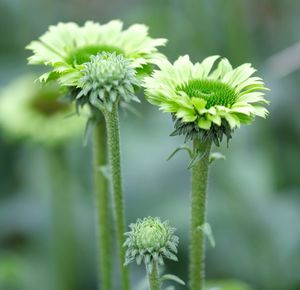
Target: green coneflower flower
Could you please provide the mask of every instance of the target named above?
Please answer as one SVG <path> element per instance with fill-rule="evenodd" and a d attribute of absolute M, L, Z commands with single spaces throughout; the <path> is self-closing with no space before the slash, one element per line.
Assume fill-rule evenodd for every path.
<path fill-rule="evenodd" d="M 163 222 L 158 218 L 149 217 L 142 219 L 138 219 L 136 223 L 130 225 L 131 231 L 124 234 L 128 237 L 123 245 L 127 248 L 126 255 L 126 259 L 125 263 L 126 265 L 135 260 L 136 260 L 137 264 L 144 262 L 148 271 L 151 272 L 154 264 L 158 264 L 163 265 L 164 263 L 163 259 L 165 258 L 177 261 L 176 253 L 179 240 L 175 234 L 174 236 L 175 229 L 170 226 L 168 222 Z"/>
<path fill-rule="evenodd" d="M 42 87 L 33 84 L 35 76 L 25 76 L 13 82 L 1 91 L 0 98 L 0 127 L 9 138 L 14 139 L 24 139 L 49 146 L 54 146 L 62 144 L 72 138 L 81 136 L 85 121 L 84 118 L 65 118 L 69 115 L 75 112 L 75 106 L 69 103 L 63 102 L 60 98 L 64 96 L 64 92 L 58 89 L 54 84 L 50 86 Z"/>
<path fill-rule="evenodd" d="M 172 113 L 175 123 L 175 130 L 171 135 L 185 135 L 187 139 L 197 139 L 204 140 L 211 139 L 218 146 L 224 134 L 229 139 L 233 130 L 243 124 L 247 124 L 252 122 L 255 116 L 266 117 L 269 112 L 262 106 L 268 103 L 264 96 L 264 91 L 266 88 L 262 79 L 258 77 L 252 76 L 255 70 L 250 64 L 246 63 L 234 69 L 226 58 L 220 60 L 215 69 L 212 69 L 219 56 L 211 56 L 205 59 L 200 63 L 193 64 L 190 60 L 188 55 L 177 58 L 173 65 L 165 59 L 158 63 L 160 70 L 155 70 L 151 77 L 145 77 L 143 86 L 146 88 L 146 98 L 151 104 L 159 106 L 160 110 Z"/>
<path fill-rule="evenodd" d="M 31 42 L 26 48 L 32 50 L 33 54 L 29 59 L 29 64 L 41 64 L 52 67 L 52 70 L 40 77 L 41 81 L 56 79 L 64 86 L 76 86 L 78 78 L 78 71 L 84 68 L 83 64 L 90 61 L 90 57 L 101 52 L 107 52 L 121 54 L 125 57 L 131 60 L 132 67 L 137 68 L 141 68 L 145 65 L 153 63 L 165 57 L 157 51 L 157 47 L 165 44 L 167 39 L 155 39 L 148 37 L 148 27 L 141 24 L 135 24 L 131 26 L 126 30 L 122 30 L 123 24 L 120 20 L 114 20 L 102 25 L 91 21 L 86 22 L 82 28 L 75 23 L 59 23 L 55 26 L 50 26 L 49 30 L 36 41 Z"/>
<path fill-rule="evenodd" d="M 85 103 L 89 103 L 101 110 L 106 109 L 111 111 L 113 103 L 120 101 L 129 102 L 132 100 L 138 101 L 138 100 L 134 93 L 134 85 L 138 85 L 138 82 L 135 76 L 135 70 L 130 66 L 131 62 L 120 54 L 103 52 L 95 56 L 91 56 L 90 62 L 84 64 L 84 67 L 81 72 L 82 76 L 77 83 L 80 91 L 76 98 L 80 105 L 84 105 Z"/>

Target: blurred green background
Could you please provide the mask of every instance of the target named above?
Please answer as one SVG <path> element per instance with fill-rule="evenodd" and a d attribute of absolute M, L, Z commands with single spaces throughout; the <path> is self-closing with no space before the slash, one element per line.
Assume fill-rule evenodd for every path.
<path fill-rule="evenodd" d="M 83 24 L 85 20 L 93 20 L 102 23 L 117 18 L 124 21 L 126 27 L 135 22 L 149 24 L 151 37 L 165 37 L 169 39 L 168 45 L 162 50 L 173 61 L 180 54 L 190 54 L 193 61 L 201 60 L 205 56 L 216 54 L 228 57 L 235 66 L 245 62 L 252 62 L 271 90 L 267 95 L 271 101 L 270 116 L 267 120 L 258 120 L 251 126 L 236 131 L 228 149 L 224 143 L 218 150 L 226 154 L 226 161 L 217 161 L 211 168 L 209 186 L 208 221 L 212 226 L 217 245 L 213 250 L 208 244 L 206 269 L 208 280 L 240 279 L 256 290 L 300 290 L 300 282 L 300 95 L 299 91 L 300 75 L 300 1 L 290 0 L 128 0 L 124 1 L 68 0 L 0 0 L 0 25 L 2 33 L 0 40 L 0 86 L 4 87 L 15 78 L 26 72 L 37 72 L 38 68 L 26 66 L 26 58 L 30 55 L 24 49 L 25 45 L 45 32 L 50 24 L 55 24 L 59 21 L 73 21 Z M 93 175 L 91 171 L 91 146 L 83 147 L 81 138 L 60 149 L 60 164 L 54 164 L 53 160 L 58 152 L 29 143 L 16 143 L 6 139 L 0 130 L 0 290 L 92 290 L 97 289 L 93 198 Z M 183 142 L 182 138 L 168 137 L 173 128 L 170 116 L 159 112 L 144 100 L 135 108 L 142 113 L 143 118 L 128 114 L 122 114 L 121 126 L 123 170 L 128 222 L 134 222 L 136 218 L 151 215 L 167 219 L 177 228 L 180 239 L 179 263 L 167 263 L 167 270 L 186 280 L 190 191 L 189 172 L 186 168 L 188 158 L 182 152 L 166 163 L 167 156 Z M 144 270 L 131 264 L 132 281 L 140 282 L 144 274 Z"/>

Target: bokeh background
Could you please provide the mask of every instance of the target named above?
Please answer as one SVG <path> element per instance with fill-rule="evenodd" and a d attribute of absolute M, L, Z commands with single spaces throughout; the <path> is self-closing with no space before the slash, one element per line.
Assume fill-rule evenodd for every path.
<path fill-rule="evenodd" d="M 178 55 L 189 53 L 194 62 L 215 53 L 228 57 L 235 66 L 250 61 L 257 68 L 271 90 L 267 95 L 271 102 L 269 107 L 270 115 L 267 120 L 258 120 L 250 127 L 246 126 L 236 132 L 228 149 L 225 144 L 215 150 L 226 154 L 226 161 L 218 161 L 211 167 L 209 187 L 208 220 L 214 232 L 216 247 L 207 246 L 207 280 L 239 279 L 243 281 L 256 290 L 300 290 L 300 284 L 300 93 L 300 1 L 290 0 L 151 0 L 102 1 L 90 0 L 0 0 L 0 25 L 2 33 L 0 40 L 0 82 L 1 88 L 26 72 L 38 72 L 37 68 L 26 66 L 26 59 L 30 54 L 24 50 L 25 45 L 45 32 L 49 25 L 62 21 L 73 21 L 83 24 L 85 20 L 94 20 L 102 23 L 117 18 L 123 20 L 126 27 L 135 22 L 149 24 L 151 37 L 165 37 L 170 40 L 163 50 L 173 62 Z M 16 142 L 8 139 L 0 130 L 0 290 L 92 290 L 97 289 L 93 198 L 93 175 L 91 171 L 91 153 L 90 144 L 83 148 L 81 138 L 67 144 L 58 152 L 27 142 Z M 167 263 L 167 270 L 186 280 L 190 191 L 189 172 L 186 167 L 189 158 L 183 153 L 178 154 L 170 161 L 166 161 L 167 156 L 183 142 L 182 138 L 168 137 L 173 128 L 170 115 L 158 113 L 157 108 L 145 102 L 141 96 L 142 104 L 135 106 L 143 117 L 123 113 L 121 122 L 122 158 L 128 222 L 134 222 L 136 218 L 151 215 L 167 219 L 177 228 L 180 239 L 179 263 Z M 132 280 L 138 283 L 143 280 L 143 269 L 131 265 Z M 61 164 L 52 162 L 59 153 Z M 137 286 L 136 290 L 142 290 L 142 286 Z"/>

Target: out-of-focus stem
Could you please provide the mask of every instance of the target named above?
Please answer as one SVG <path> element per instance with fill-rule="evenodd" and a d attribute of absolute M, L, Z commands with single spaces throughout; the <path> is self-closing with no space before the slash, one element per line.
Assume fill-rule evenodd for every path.
<path fill-rule="evenodd" d="M 105 121 L 101 114 L 98 119 L 94 129 L 93 151 L 94 161 L 95 196 L 96 214 L 97 247 L 99 251 L 97 251 L 99 267 L 99 289 L 103 289 L 112 290 L 112 281 L 113 277 L 112 264 L 113 257 L 112 250 L 112 232 L 111 209 L 110 204 L 108 180 L 103 171 L 103 170 L 107 165 L 107 145 Z"/>

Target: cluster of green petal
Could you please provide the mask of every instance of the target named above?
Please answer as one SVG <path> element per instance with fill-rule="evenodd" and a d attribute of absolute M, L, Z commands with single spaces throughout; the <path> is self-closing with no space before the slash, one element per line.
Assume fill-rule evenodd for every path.
<path fill-rule="evenodd" d="M 26 140 L 46 146 L 57 146 L 63 144 L 69 140 L 81 136 L 85 121 L 82 117 L 67 117 L 75 112 L 75 106 L 60 99 L 65 95 L 58 87 L 54 85 L 42 87 L 34 83 L 36 76 L 29 75 L 20 78 L 1 90 L 0 97 L 0 128 L 10 140 Z"/>
<path fill-rule="evenodd" d="M 168 60 L 163 60 L 158 63 L 159 69 L 154 71 L 151 77 L 145 77 L 143 85 L 146 91 L 146 98 L 151 104 L 159 106 L 160 110 L 171 113 L 177 122 L 175 128 L 175 134 L 189 134 L 190 139 L 195 136 L 206 137 L 210 136 L 213 140 L 217 142 L 223 134 L 230 136 L 230 132 L 241 125 L 250 123 L 254 120 L 255 116 L 266 117 L 268 112 L 263 106 L 269 102 L 264 97 L 264 91 L 266 88 L 262 79 L 253 75 L 255 70 L 250 64 L 246 63 L 234 69 L 227 59 L 216 56 L 211 56 L 206 58 L 200 63 L 193 64 L 190 60 L 188 55 L 179 57 L 172 65 Z"/>
<path fill-rule="evenodd" d="M 56 79 L 64 86 L 75 86 L 78 79 L 78 73 L 83 67 L 83 63 L 88 62 L 91 56 L 105 51 L 106 52 L 121 54 L 132 61 L 131 64 L 133 68 L 140 68 L 148 64 L 154 63 L 158 60 L 165 57 L 157 51 L 157 47 L 165 44 L 167 39 L 154 39 L 148 36 L 148 27 L 141 24 L 135 24 L 123 31 L 123 23 L 117 19 L 104 24 L 100 24 L 88 20 L 83 26 L 79 26 L 75 23 L 71 22 L 67 23 L 59 23 L 55 26 L 50 26 L 48 31 L 39 38 L 39 40 L 32 42 L 26 47 L 34 53 L 28 59 L 30 64 L 41 64 L 52 67 L 50 71 L 40 77 L 41 82 Z"/>
<path fill-rule="evenodd" d="M 177 261 L 176 253 L 179 240 L 175 234 L 174 236 L 175 229 L 171 227 L 167 221 L 163 222 L 158 218 L 149 217 L 142 219 L 138 219 L 136 223 L 130 225 L 131 231 L 124 234 L 128 237 L 123 245 L 127 248 L 126 253 L 126 259 L 125 263 L 126 265 L 135 260 L 140 265 L 143 260 L 150 273 L 153 266 L 153 263 L 164 264 L 164 258 L 165 258 Z"/>
<path fill-rule="evenodd" d="M 114 53 L 103 52 L 95 56 L 92 56 L 90 62 L 84 63 L 84 69 L 81 71 L 82 75 L 78 82 L 78 86 L 80 91 L 76 98 L 82 104 L 89 103 L 99 109 L 107 109 L 111 112 L 112 104 L 119 101 L 129 102 L 132 100 L 138 101 L 134 94 L 134 85 L 138 85 L 138 82 L 135 76 L 135 70 L 130 66 L 131 62 L 122 55 L 118 55 Z"/>

